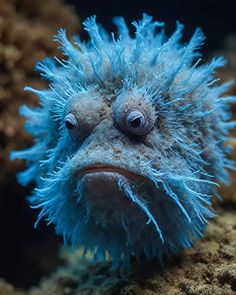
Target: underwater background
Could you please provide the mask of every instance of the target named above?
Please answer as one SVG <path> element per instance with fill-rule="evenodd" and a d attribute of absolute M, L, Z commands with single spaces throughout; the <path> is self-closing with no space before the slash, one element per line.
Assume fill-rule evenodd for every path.
<path fill-rule="evenodd" d="M 167 36 L 174 31 L 177 19 L 185 25 L 184 40 L 188 40 L 197 27 L 201 27 L 206 36 L 205 44 L 202 50 L 204 60 L 208 61 L 213 55 L 224 55 L 228 61 L 227 66 L 217 72 L 222 81 L 236 78 L 236 1 L 191 0 L 119 1 L 69 1 L 49 0 L 45 1 L 31 0 L 0 0 L 0 295 L 21 294 L 150 294 L 181 294 L 185 295 L 210 294 L 236 294 L 236 174 L 232 173 L 231 187 L 221 188 L 222 202 L 214 204 L 218 217 L 211 221 L 206 236 L 191 249 L 180 254 L 176 259 L 169 261 L 164 269 L 160 269 L 156 263 L 144 263 L 140 269 L 133 269 L 126 273 L 111 270 L 109 262 L 101 265 L 92 265 L 87 261 L 81 261 L 79 250 L 72 257 L 68 250 L 62 248 L 62 240 L 54 234 L 54 228 L 41 222 L 36 230 L 32 227 L 36 219 L 36 212 L 30 208 L 26 199 L 33 187 L 22 187 L 16 182 L 15 174 L 24 168 L 24 163 L 20 161 L 10 162 L 8 155 L 11 150 L 21 149 L 31 145 L 32 139 L 23 131 L 23 120 L 17 112 L 20 104 L 37 105 L 35 96 L 23 91 L 25 84 L 39 89 L 47 85 L 34 70 L 35 62 L 47 56 L 61 55 L 51 36 L 61 27 L 66 28 L 70 36 L 81 31 L 82 39 L 87 39 L 87 35 L 81 30 L 81 23 L 86 17 L 96 14 L 98 19 L 108 31 L 116 30 L 111 19 L 117 15 L 124 16 L 128 23 L 141 18 L 143 12 L 150 14 L 157 20 L 166 23 Z M 234 84 L 229 93 L 236 95 L 236 85 Z M 234 114 L 236 119 L 236 108 L 232 107 Z M 232 157 L 236 158 L 236 151 Z"/>

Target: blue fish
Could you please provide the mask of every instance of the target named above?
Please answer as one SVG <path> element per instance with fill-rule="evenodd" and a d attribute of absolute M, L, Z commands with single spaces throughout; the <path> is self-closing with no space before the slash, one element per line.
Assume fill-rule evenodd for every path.
<path fill-rule="evenodd" d="M 225 62 L 221 56 L 206 64 L 201 61 L 200 49 L 204 41 L 204 36 L 201 30 L 197 29 L 189 42 L 185 44 L 181 42 L 183 25 L 178 22 L 175 31 L 168 39 L 164 32 L 164 23 L 153 21 L 151 16 L 144 14 L 142 20 L 131 23 L 135 28 L 134 36 L 130 33 L 124 19 L 120 17 L 114 19 L 118 33 L 108 33 L 97 23 L 94 16 L 84 21 L 84 28 L 91 38 L 86 42 L 81 41 L 79 36 L 75 36 L 73 42 L 68 41 L 65 30 L 61 29 L 55 37 L 65 57 L 64 59 L 48 58 L 36 64 L 36 70 L 50 83 L 47 89 L 39 90 L 28 87 L 24 89 L 37 95 L 39 99 L 39 106 L 32 108 L 22 105 L 19 112 L 26 118 L 25 128 L 35 141 L 33 146 L 24 150 L 11 152 L 11 159 L 24 159 L 29 167 L 18 175 L 19 181 L 23 186 L 34 180 L 36 187 L 30 200 L 32 207 L 40 210 L 37 222 L 43 218 L 50 224 L 54 224 L 57 233 L 63 236 L 65 242 L 71 244 L 73 248 L 82 246 L 93 253 L 96 260 L 103 260 L 108 253 L 112 258 L 114 265 L 129 264 L 131 256 L 135 256 L 138 262 L 142 257 L 158 259 L 162 263 L 163 257 L 175 255 L 182 249 L 191 247 L 194 241 L 202 236 L 209 218 L 214 216 L 211 204 L 212 196 L 216 196 L 218 183 L 229 183 L 228 169 L 234 169 L 234 163 L 227 157 L 232 149 L 227 143 L 229 139 L 229 130 L 236 125 L 231 119 L 230 104 L 236 101 L 235 97 L 223 95 L 231 87 L 231 82 L 220 84 L 214 74 L 218 67 L 224 66 Z"/>

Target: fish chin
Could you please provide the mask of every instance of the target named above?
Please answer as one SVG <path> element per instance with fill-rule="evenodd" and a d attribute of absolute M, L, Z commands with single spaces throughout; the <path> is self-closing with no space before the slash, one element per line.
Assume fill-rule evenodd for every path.
<path fill-rule="evenodd" d="M 136 184 L 120 171 L 119 172 L 115 171 L 96 170 L 90 171 L 84 174 L 80 180 L 81 192 L 81 204 L 85 204 L 86 212 L 86 217 L 88 221 L 86 225 L 87 232 L 90 232 L 95 226 L 100 235 L 105 237 L 107 234 L 103 231 L 107 228 L 109 228 L 111 232 L 119 232 L 124 236 L 120 242 L 120 243 L 127 242 L 127 230 L 129 231 L 129 235 L 137 235 L 136 231 L 146 225 L 148 218 L 141 208 L 137 201 L 138 200 L 142 200 L 142 195 L 141 190 L 143 191 L 146 186 L 145 182 L 140 183 L 137 178 Z M 124 186 L 135 188 L 137 188 L 137 199 L 136 201 L 128 196 L 124 189 Z"/>
<path fill-rule="evenodd" d="M 106 222 L 111 228 L 115 223 L 117 227 L 122 227 L 120 220 L 121 216 L 127 216 L 125 217 L 131 225 L 134 218 L 136 223 L 141 223 L 145 224 L 147 221 L 147 217 L 145 213 L 143 213 L 139 202 L 145 202 L 143 198 L 148 197 L 143 195 L 144 190 L 147 192 L 148 182 L 144 180 L 142 176 L 134 174 L 126 170 L 107 167 L 102 169 L 101 168 L 87 169 L 83 176 L 79 179 L 81 199 L 91 206 L 90 217 L 95 220 L 98 225 L 99 216 L 102 216 L 102 221 L 106 220 Z M 136 193 L 135 200 L 126 192 L 124 187 L 135 189 Z"/>

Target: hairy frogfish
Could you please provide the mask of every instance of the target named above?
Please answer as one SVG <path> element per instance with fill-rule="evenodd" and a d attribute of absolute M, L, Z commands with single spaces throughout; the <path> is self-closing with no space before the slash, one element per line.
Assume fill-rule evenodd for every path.
<path fill-rule="evenodd" d="M 73 247 L 82 247 L 94 254 L 95 259 L 104 259 L 108 254 L 116 265 L 123 263 L 129 264 L 130 257 L 156 259 L 161 263 L 164 257 L 176 254 L 183 248 L 189 248 L 195 240 L 201 238 L 209 218 L 214 216 L 211 204 L 212 196 L 217 196 L 218 183 L 229 183 L 228 168 L 234 168 L 234 163 L 227 157 L 232 148 L 227 144 L 229 140 L 229 130 L 236 125 L 231 119 L 230 104 L 235 101 L 235 97 L 223 95 L 230 88 L 231 82 L 220 84 L 215 76 L 215 70 L 225 64 L 223 57 L 217 57 L 207 63 L 202 62 L 199 50 L 205 40 L 201 29 L 196 30 L 188 43 L 181 43 L 183 25 L 178 22 L 175 32 L 168 38 L 164 32 L 164 23 L 153 21 L 151 17 L 145 14 L 139 22 L 132 22 L 136 32 L 130 33 L 124 19 L 120 17 L 114 19 L 117 29 L 116 33 L 109 33 L 91 17 L 84 21 L 84 29 L 88 32 L 89 41 L 82 41 L 78 35 L 71 41 L 67 38 L 65 30 L 61 29 L 55 37 L 65 57 L 61 60 L 54 56 L 36 64 L 36 69 L 49 84 L 47 89 L 40 90 L 29 87 L 24 89 L 38 95 L 40 105 L 32 108 L 25 105 L 21 106 L 20 113 L 26 118 L 25 129 L 34 139 L 34 145 L 29 148 L 11 153 L 11 159 L 24 159 L 27 164 L 27 169 L 19 174 L 20 183 L 25 185 L 32 180 L 37 186 L 29 199 L 32 207 L 40 210 L 37 222 L 44 217 L 48 223 L 54 225 L 57 233 Z"/>

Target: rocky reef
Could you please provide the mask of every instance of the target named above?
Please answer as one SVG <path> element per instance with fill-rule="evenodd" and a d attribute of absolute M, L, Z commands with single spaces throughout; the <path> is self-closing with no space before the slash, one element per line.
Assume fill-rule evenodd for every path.
<path fill-rule="evenodd" d="M 236 294 L 236 259 L 235 255 L 236 243 L 236 207 L 229 210 L 219 210 L 219 215 L 215 220 L 210 223 L 207 233 L 203 240 L 198 242 L 193 248 L 186 252 L 181 254 L 174 260 L 170 261 L 164 269 L 160 269 L 155 263 L 141 265 L 139 269 L 132 269 L 128 272 L 111 271 L 109 262 L 101 265 L 93 265 L 88 262 L 80 260 L 76 255 L 72 257 L 68 256 L 68 263 L 47 278 L 43 278 L 38 287 L 33 287 L 27 292 L 22 292 L 15 289 L 10 285 L 4 281 L 0 281 L 0 295 L 70 295 L 74 294 L 79 295 L 101 294 L 110 295 L 149 295 L 153 294 L 164 295 L 231 295 Z"/>
<path fill-rule="evenodd" d="M 219 71 L 219 75 L 222 81 L 227 81 L 231 80 L 235 82 L 234 83 L 230 89 L 229 91 L 229 95 L 236 95 L 236 36 L 235 34 L 231 34 L 227 36 L 226 37 L 224 41 L 224 49 L 218 52 L 217 53 L 224 56 L 226 58 L 227 62 L 227 63 L 226 67 L 220 69 Z M 231 185 L 228 187 L 223 188 L 221 191 L 225 202 L 230 202 L 228 203 L 234 202 L 235 204 L 236 200 L 236 172 L 234 171 L 232 172 L 231 173 Z M 232 157 L 236 162 L 236 140 L 232 139 L 234 140 L 232 142 L 234 147 L 234 151 L 232 155 Z M 236 120 L 236 107 L 234 104 L 232 107 L 233 112 L 234 120 Z M 236 131 L 234 130 L 233 129 L 232 134 L 235 138 L 236 136 Z"/>
<path fill-rule="evenodd" d="M 32 104 L 36 103 L 35 97 L 23 91 L 24 85 L 30 85 L 41 88 L 46 85 L 34 71 L 35 61 L 40 60 L 47 55 L 52 56 L 59 53 L 52 39 L 52 35 L 55 34 L 60 27 L 67 27 L 70 33 L 78 32 L 79 28 L 79 20 L 71 7 L 63 5 L 61 1 L 55 0 L 49 0 L 45 6 L 41 1 L 21 0 L 2 0 L 0 10 L 0 36 L 1 40 L 0 47 L 0 65 L 1 69 L 0 82 L 0 161 L 1 167 L 4 167 L 4 173 L 0 173 L 0 184 L 8 180 L 9 176 L 14 174 L 21 162 L 11 163 L 8 159 L 9 151 L 27 145 L 31 139 L 26 134 L 23 130 L 23 120 L 18 114 L 19 105 L 23 103 Z"/>
<path fill-rule="evenodd" d="M 30 192 L 30 188 L 21 189 L 18 185 L 15 178 L 16 172 L 22 168 L 23 164 L 20 160 L 14 163 L 9 161 L 9 151 L 27 146 L 33 141 L 23 130 L 23 121 L 18 112 L 19 105 L 26 103 L 30 105 L 38 104 L 35 97 L 22 91 L 25 85 L 29 85 L 41 88 L 46 84 L 34 71 L 34 63 L 47 55 L 52 56 L 59 53 L 51 37 L 61 26 L 67 27 L 70 34 L 79 31 L 80 23 L 72 7 L 64 4 L 59 0 L 48 0 L 46 6 L 44 1 L 32 0 L 0 0 L 0 7 L 0 165 L 1 169 L 0 176 L 0 228 L 1 236 L 0 241 L 0 276 L 12 280 L 18 285 L 26 285 L 33 279 L 35 284 L 38 276 L 51 270 L 57 260 L 56 252 L 53 256 L 57 242 L 52 236 L 49 240 L 45 231 L 41 238 L 49 241 L 42 250 L 39 240 L 35 239 L 33 225 L 33 217 L 26 203 L 26 197 Z M 50 253 L 50 261 L 45 253 Z M 41 257 L 44 252 L 45 258 Z M 33 248 L 35 253 L 31 253 Z"/>

